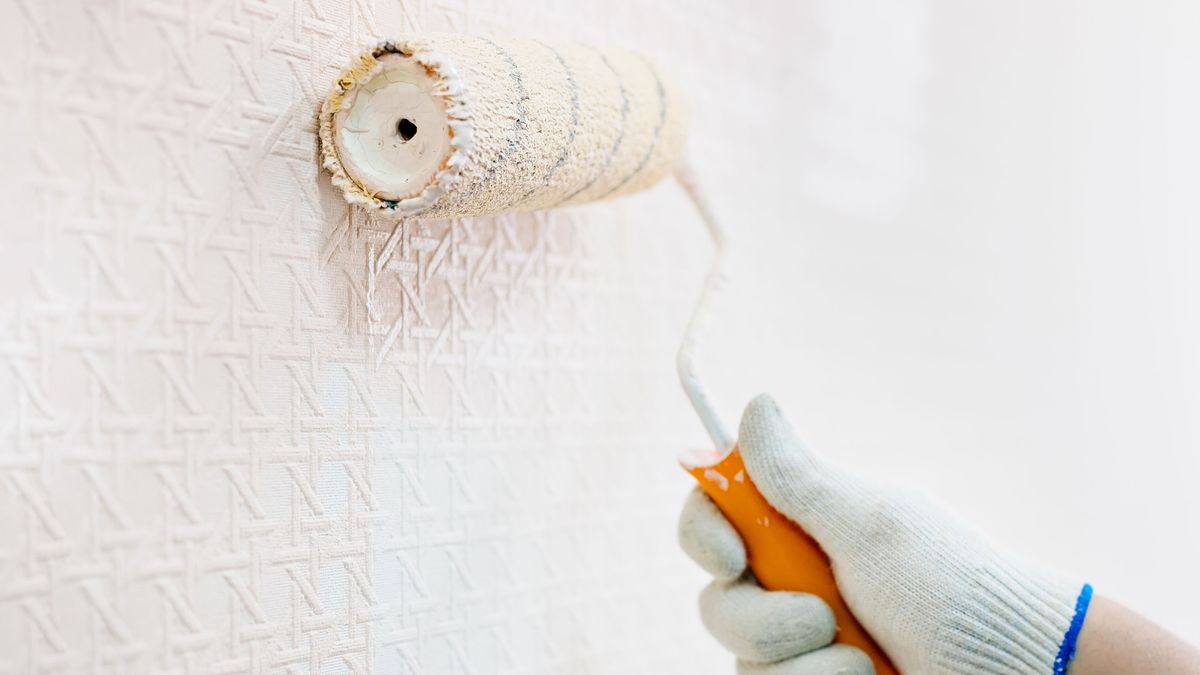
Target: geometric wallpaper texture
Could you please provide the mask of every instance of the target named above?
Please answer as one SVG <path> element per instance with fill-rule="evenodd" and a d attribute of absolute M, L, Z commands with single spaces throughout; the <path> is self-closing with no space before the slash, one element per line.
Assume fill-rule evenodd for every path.
<path fill-rule="evenodd" d="M 674 458 L 709 444 L 675 377 L 675 350 L 714 253 L 702 223 L 672 181 L 627 198 L 540 213 L 443 221 L 379 222 L 348 206 L 318 166 L 317 113 L 336 76 L 362 49 L 408 32 L 444 31 L 609 45 L 647 54 L 677 78 L 689 101 L 689 159 L 731 233 L 731 280 L 699 364 L 726 423 L 760 390 L 777 396 L 812 445 L 850 467 L 932 492 L 1002 541 L 1075 575 L 1195 640 L 1194 590 L 1176 584 L 1196 567 L 1196 490 L 1197 404 L 1195 218 L 1191 129 L 1200 98 L 1187 69 L 1196 59 L 1194 2 L 1155 3 L 1153 12 L 1124 3 L 1018 3 L 660 0 L 7 0 L 0 3 L 0 619 L 0 675 L 467 673 L 472 675 L 734 673 L 733 659 L 703 631 L 695 602 L 706 576 L 677 549 L 675 519 L 691 482 Z"/>
<path fill-rule="evenodd" d="M 732 664 L 703 634 L 693 607 L 702 576 L 675 549 L 673 523 L 687 481 L 671 459 L 698 431 L 673 378 L 673 351 L 711 254 L 699 224 L 670 183 L 625 200 L 550 213 L 434 222 L 377 222 L 348 207 L 317 168 L 316 112 L 335 75 L 360 48 L 407 29 L 549 32 L 567 38 L 604 29 L 581 24 L 566 6 L 342 0 L 19 2 L 0 8 L 5 167 L 0 182 L 6 206 L 0 296 L 0 673 L 597 673 L 726 671 Z M 594 4 L 588 11 L 623 26 L 638 15 L 633 7 Z M 655 40 L 674 32 L 665 25 L 647 30 Z"/>

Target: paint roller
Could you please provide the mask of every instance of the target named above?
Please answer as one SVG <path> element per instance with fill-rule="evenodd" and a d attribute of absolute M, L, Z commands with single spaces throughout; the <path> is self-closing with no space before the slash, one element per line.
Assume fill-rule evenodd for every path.
<path fill-rule="evenodd" d="M 638 191 L 658 182 L 677 165 L 686 132 L 683 100 L 673 83 L 648 61 L 632 53 L 567 44 L 549 45 L 531 40 L 469 37 L 449 34 L 425 36 L 383 45 L 364 55 L 341 77 L 323 109 L 321 131 L 324 164 L 349 200 L 400 217 L 447 218 L 545 209 L 588 202 Z"/>
<path fill-rule="evenodd" d="M 734 442 L 712 407 L 695 366 L 700 340 L 710 322 L 712 302 L 725 284 L 724 233 L 693 176 L 681 159 L 686 132 L 686 107 L 677 85 L 652 62 L 632 52 L 574 44 L 552 44 L 527 39 L 430 34 L 383 44 L 360 57 L 342 74 L 322 108 L 320 123 L 322 162 L 348 201 L 396 218 L 438 219 L 548 209 L 616 197 L 647 188 L 673 173 L 695 206 L 716 245 L 717 255 L 680 347 L 677 364 L 681 382 L 716 448 L 704 461 L 685 464 L 745 540 L 749 566 L 763 588 L 817 594 L 832 607 L 838 626 L 837 641 L 859 647 L 870 656 L 879 675 L 897 672 L 841 599 L 828 560 L 816 542 L 769 505 L 750 481 Z"/>

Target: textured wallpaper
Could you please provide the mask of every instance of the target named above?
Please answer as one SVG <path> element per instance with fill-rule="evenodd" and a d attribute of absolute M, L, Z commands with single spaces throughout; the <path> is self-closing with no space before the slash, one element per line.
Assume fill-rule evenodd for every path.
<path fill-rule="evenodd" d="M 0 74 L 5 107 L 3 197 L 7 205 L 0 285 L 0 673 L 455 673 L 690 672 L 731 662 L 703 637 L 693 602 L 702 578 L 675 549 L 672 524 L 687 481 L 671 460 L 684 444 L 702 439 L 673 380 L 673 351 L 711 251 L 676 187 L 668 184 L 626 200 L 547 214 L 434 222 L 373 222 L 347 207 L 316 166 L 315 112 L 333 77 L 361 47 L 408 29 L 555 32 L 559 39 L 621 35 L 648 10 L 599 3 L 582 10 L 536 3 L 309 0 L 258 2 L 58 2 L 3 3 L 0 32 L 8 54 Z M 636 44 L 655 53 L 700 47 L 665 22 Z"/>
<path fill-rule="evenodd" d="M 1076 575 L 1195 641 L 1200 631 L 1191 588 L 1200 538 L 1177 536 L 1200 519 L 1198 394 L 1200 207 L 1194 199 L 1200 91 L 1195 3 L 1014 3 L 664 0 L 5 0 L 0 9 L 0 463 L 0 674 L 398 673 L 403 674 L 732 673 L 732 660 L 702 631 L 694 599 L 706 579 L 676 548 L 673 525 L 689 481 L 673 458 L 708 441 L 674 379 L 674 350 L 712 252 L 701 225 L 671 182 L 630 198 L 549 213 L 404 224 L 371 221 L 348 207 L 317 168 L 316 113 L 333 77 L 364 47 L 406 31 L 443 30 L 605 43 L 646 53 L 675 74 L 691 100 L 690 157 L 733 236 L 733 279 L 700 364 L 727 423 L 754 393 L 772 391 L 815 449 L 854 469 L 931 492 L 1009 546 Z"/>

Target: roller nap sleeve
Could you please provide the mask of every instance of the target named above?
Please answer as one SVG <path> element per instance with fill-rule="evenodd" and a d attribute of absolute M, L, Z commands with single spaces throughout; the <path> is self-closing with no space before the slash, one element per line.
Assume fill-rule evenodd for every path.
<path fill-rule="evenodd" d="M 573 44 L 549 44 L 534 40 L 433 34 L 387 43 L 362 56 L 342 74 L 321 110 L 322 162 L 348 200 L 400 217 L 445 218 L 553 208 L 627 194 L 650 186 L 675 169 L 686 133 L 686 107 L 674 83 L 652 62 L 631 52 Z"/>

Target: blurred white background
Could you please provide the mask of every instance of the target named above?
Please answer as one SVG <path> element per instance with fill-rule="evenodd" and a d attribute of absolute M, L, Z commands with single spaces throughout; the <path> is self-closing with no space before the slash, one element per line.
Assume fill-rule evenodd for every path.
<path fill-rule="evenodd" d="M 738 222 L 740 273 L 711 351 L 720 399 L 731 412 L 759 390 L 775 393 L 812 446 L 850 466 L 927 488 L 1013 548 L 1089 578 L 1097 588 L 1200 642 L 1199 592 L 1190 580 L 1200 560 L 1200 319 L 1200 76 L 1200 5 L 1191 2 L 821 3 L 776 6 L 793 37 L 776 100 L 790 119 L 774 134 L 787 168 L 760 175 L 772 215 L 768 221 Z M 731 197 L 720 206 L 736 222 L 739 208 Z"/>

